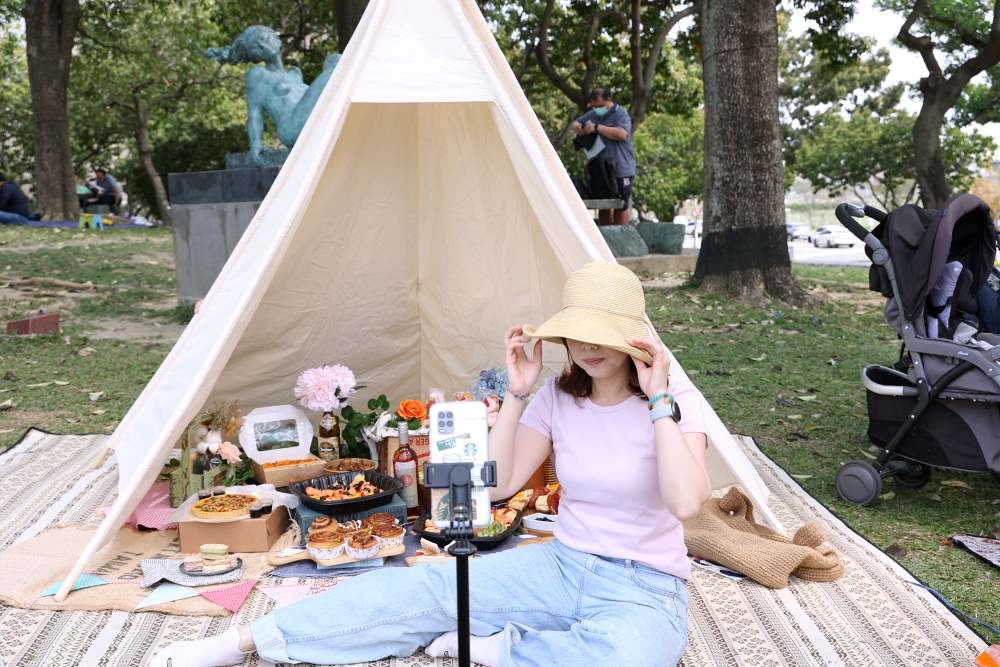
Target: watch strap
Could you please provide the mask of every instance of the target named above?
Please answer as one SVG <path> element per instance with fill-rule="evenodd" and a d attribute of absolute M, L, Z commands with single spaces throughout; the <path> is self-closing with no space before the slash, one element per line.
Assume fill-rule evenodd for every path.
<path fill-rule="evenodd" d="M 672 403 L 657 406 L 649 412 L 651 421 L 655 423 L 658 420 L 664 418 L 670 418 L 679 421 L 679 408 L 677 408 L 676 403 L 670 402 Z"/>

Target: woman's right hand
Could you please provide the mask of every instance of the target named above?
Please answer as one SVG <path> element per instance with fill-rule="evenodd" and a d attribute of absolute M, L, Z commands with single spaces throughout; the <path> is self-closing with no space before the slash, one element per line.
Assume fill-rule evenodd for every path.
<path fill-rule="evenodd" d="M 528 359 L 524 347 L 530 342 L 530 338 L 524 334 L 523 326 L 514 326 L 509 329 L 505 336 L 506 356 L 506 364 L 509 390 L 517 394 L 529 393 L 538 381 L 542 368 L 542 341 L 538 340 L 533 349 L 532 359 Z"/>

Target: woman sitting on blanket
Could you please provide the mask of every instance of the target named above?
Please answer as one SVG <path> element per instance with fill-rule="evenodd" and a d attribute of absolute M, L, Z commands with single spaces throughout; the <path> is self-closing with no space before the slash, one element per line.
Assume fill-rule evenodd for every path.
<path fill-rule="evenodd" d="M 629 269 L 597 261 L 572 274 L 564 287 L 562 310 L 538 328 L 514 326 L 505 335 L 509 388 L 490 438 L 490 453 L 498 465 L 498 499 L 516 493 L 552 451 L 563 490 L 554 540 L 470 560 L 471 660 L 488 666 L 629 665 L 634 667 L 674 665 L 687 643 L 687 598 L 684 580 L 691 578 L 681 522 L 694 516 L 711 492 L 706 466 L 706 438 L 698 391 L 679 378 L 668 379 L 669 354 L 646 327 L 642 286 Z M 421 645 L 434 657 L 457 656 L 455 568 L 434 564 L 409 568 L 386 568 L 350 578 L 323 594 L 307 598 L 216 637 L 169 645 L 151 662 L 157 667 L 212 667 L 239 664 L 252 649 L 271 662 L 353 663 L 413 654 Z M 535 343 L 531 360 L 524 349 L 533 337 L 564 343 L 572 361 L 561 377 L 548 379 L 529 404 L 526 400 L 542 371 L 541 339 Z"/>

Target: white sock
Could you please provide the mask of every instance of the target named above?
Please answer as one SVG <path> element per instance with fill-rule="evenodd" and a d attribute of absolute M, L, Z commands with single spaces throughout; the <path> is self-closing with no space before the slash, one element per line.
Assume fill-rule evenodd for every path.
<path fill-rule="evenodd" d="M 501 632 L 487 637 L 470 636 L 470 661 L 489 667 L 500 667 L 499 657 L 505 633 Z M 425 649 L 425 653 L 432 657 L 445 657 L 458 658 L 458 631 L 451 631 L 441 635 L 436 639 Z"/>
<path fill-rule="evenodd" d="M 151 660 L 150 667 L 228 667 L 243 664 L 245 653 L 239 650 L 240 638 L 238 628 L 233 626 L 223 634 L 194 641 L 175 642 L 166 647 Z"/>

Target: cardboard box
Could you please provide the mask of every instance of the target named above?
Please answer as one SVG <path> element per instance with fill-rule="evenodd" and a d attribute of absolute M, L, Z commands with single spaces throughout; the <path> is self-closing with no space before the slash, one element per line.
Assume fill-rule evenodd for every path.
<path fill-rule="evenodd" d="M 278 506 L 269 514 L 258 519 L 246 519 L 235 521 L 212 523 L 193 521 L 183 521 L 178 524 L 181 553 L 199 553 L 201 544 L 220 543 L 228 545 L 230 552 L 267 552 L 290 525 L 289 511 L 283 506 Z"/>
<path fill-rule="evenodd" d="M 276 487 L 288 487 L 290 475 L 297 480 L 309 477 L 318 477 L 326 474 L 323 469 L 326 461 L 310 455 L 304 458 L 310 459 L 311 463 L 307 463 L 271 468 L 265 468 L 255 461 L 251 460 L 251 465 L 255 473 L 255 479 L 258 484 L 272 484 Z"/>
<path fill-rule="evenodd" d="M 399 442 L 398 437 L 393 436 L 382 440 L 379 444 L 379 451 L 380 471 L 390 476 L 394 476 L 394 472 L 392 460 L 399 447 Z M 413 449 L 417 456 L 417 462 L 418 468 L 429 461 L 429 435 L 409 435 L 409 442 L 411 449 Z"/>
<path fill-rule="evenodd" d="M 187 465 L 190 470 L 190 461 L 183 461 L 181 467 L 176 468 L 169 473 L 170 483 L 170 501 L 171 507 L 179 507 L 188 498 L 203 489 L 210 488 L 221 484 L 230 471 L 228 464 L 224 463 L 200 475 L 189 472 L 185 474 L 184 466 Z"/>

